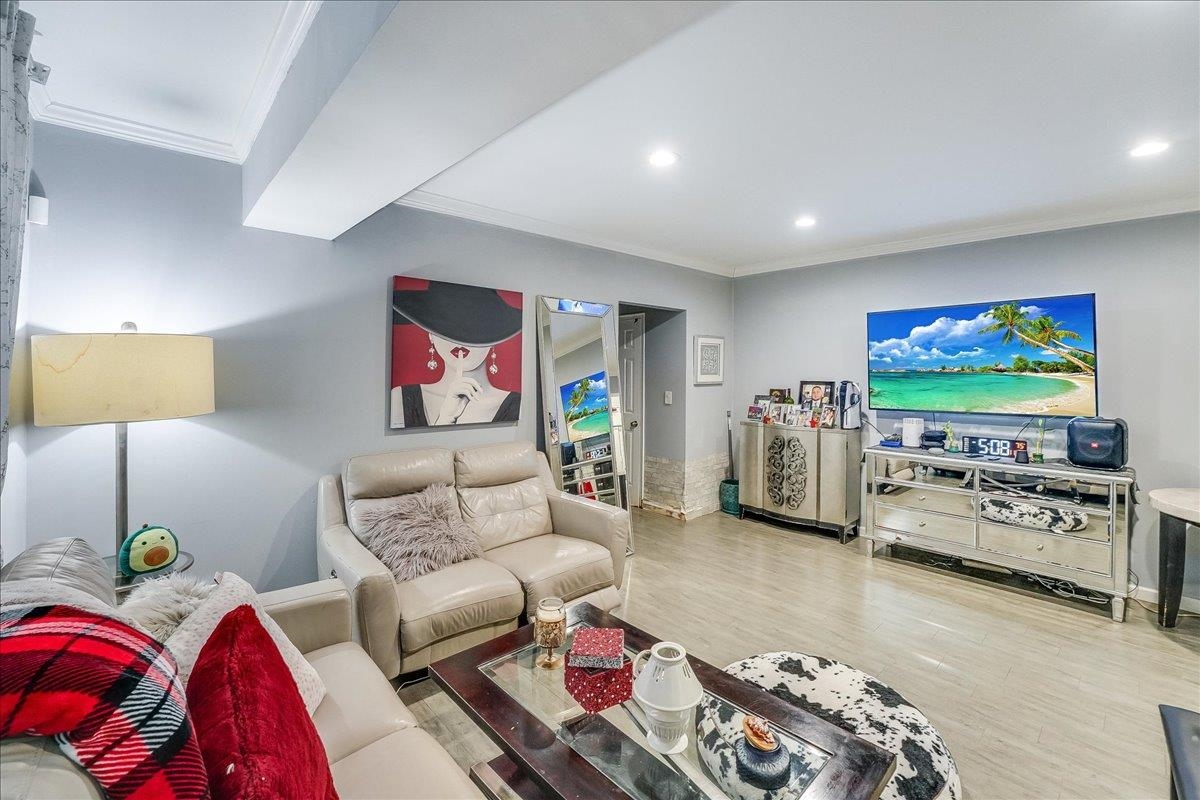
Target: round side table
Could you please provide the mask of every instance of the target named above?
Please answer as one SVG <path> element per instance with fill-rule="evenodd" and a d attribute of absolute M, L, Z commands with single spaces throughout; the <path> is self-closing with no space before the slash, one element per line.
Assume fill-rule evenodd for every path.
<path fill-rule="evenodd" d="M 1175 628 L 1181 603 L 1186 557 L 1187 525 L 1200 525 L 1200 489 L 1188 488 L 1165 488 L 1149 491 L 1150 505 L 1160 513 L 1159 538 L 1159 601 L 1158 622 L 1161 627 Z"/>
<path fill-rule="evenodd" d="M 105 556 L 104 560 L 114 578 L 115 592 L 119 598 L 131 592 L 134 587 L 143 581 L 175 573 L 185 573 L 194 563 L 194 556 L 189 552 L 180 550 L 176 559 L 173 563 L 161 569 L 131 577 L 125 575 L 118 569 L 116 556 Z"/>

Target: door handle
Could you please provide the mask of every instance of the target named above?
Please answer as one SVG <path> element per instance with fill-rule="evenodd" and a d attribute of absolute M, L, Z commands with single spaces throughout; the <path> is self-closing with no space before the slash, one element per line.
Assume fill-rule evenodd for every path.
<path fill-rule="evenodd" d="M 632 420 L 629 424 L 630 431 L 631 430 L 633 430 L 639 427 L 639 422 L 636 420 Z"/>

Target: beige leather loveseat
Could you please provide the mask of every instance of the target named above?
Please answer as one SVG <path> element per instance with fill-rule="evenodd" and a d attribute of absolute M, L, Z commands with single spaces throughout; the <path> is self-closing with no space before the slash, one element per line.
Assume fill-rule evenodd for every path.
<path fill-rule="evenodd" d="M 322 477 L 318 494 L 318 575 L 339 578 L 351 593 L 358 639 L 388 677 L 424 668 L 434 661 L 516 628 L 519 619 L 528 616 L 543 597 L 558 596 L 568 601 L 584 600 L 609 611 L 618 605 L 629 527 L 629 514 L 624 510 L 562 492 L 554 486 L 545 456 L 528 443 L 508 443 L 455 450 L 434 448 L 351 457 L 341 474 Z M 452 488 L 462 518 L 479 536 L 485 552 L 483 558 L 467 560 L 409 581 L 397 582 L 387 568 L 364 547 L 354 533 L 367 509 L 400 495 L 417 492 L 439 482 Z"/>
<path fill-rule="evenodd" d="M 328 692 L 313 714 L 313 722 L 327 753 L 336 788 L 342 800 L 389 798 L 417 800 L 466 800 L 481 797 L 467 776 L 431 735 L 424 731 L 367 654 L 351 638 L 350 603 L 344 587 L 336 580 L 327 580 L 258 595 L 260 602 L 320 675 Z M 49 737 L 17 737 L 0 743 L 0 796 L 5 800 L 101 800 L 104 795 L 90 776 L 69 760 Z M 107 567 L 83 540 L 65 538 L 35 546 L 6 566 L 2 579 L 61 583 L 111 605 L 116 601 L 111 587 L 87 578 L 89 574 L 107 575 Z M 80 568 L 81 559 L 96 562 L 97 569 Z"/>

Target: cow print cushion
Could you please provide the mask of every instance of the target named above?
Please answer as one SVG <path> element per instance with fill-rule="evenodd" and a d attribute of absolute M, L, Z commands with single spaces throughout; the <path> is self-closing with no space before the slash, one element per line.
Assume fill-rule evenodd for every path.
<path fill-rule="evenodd" d="M 941 736 L 924 715 L 893 689 L 871 676 L 847 665 L 815 656 L 791 652 L 776 652 L 751 657 L 727 666 L 725 672 L 759 686 L 786 701 L 896 754 L 896 770 L 880 796 L 882 800 L 959 800 L 963 794 L 953 759 Z"/>
<path fill-rule="evenodd" d="M 1017 500 L 1007 500 L 995 498 L 984 498 L 980 504 L 980 517 L 992 521 L 1035 529 L 1066 533 L 1082 530 L 1087 527 L 1089 520 L 1088 515 L 1084 512 L 1040 506 Z M 1018 498 L 1023 495 L 1009 495 Z"/>

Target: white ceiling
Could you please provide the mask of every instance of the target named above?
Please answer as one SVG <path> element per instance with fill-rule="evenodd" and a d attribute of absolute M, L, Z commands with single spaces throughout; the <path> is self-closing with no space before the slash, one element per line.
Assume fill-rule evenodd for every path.
<path fill-rule="evenodd" d="M 53 69 L 48 86 L 31 89 L 31 105 L 35 119 L 235 162 L 243 161 L 320 2 L 304 0 L 258 0 L 254 2 L 218 0 L 175 0 L 168 2 L 22 0 L 21 7 L 37 18 L 33 56 Z"/>
<path fill-rule="evenodd" d="M 1195 2 L 969 2 L 771 3 L 741 2 L 713 14 L 590 83 L 424 184 L 399 202 L 728 274 L 741 274 L 1198 208 L 1200 96 L 1199 5 Z M 1160 157 L 1131 159 L 1127 150 L 1151 136 L 1169 139 L 1173 147 Z M 664 145 L 682 156 L 668 171 L 648 167 L 646 153 Z M 816 227 L 800 231 L 792 223 L 803 212 L 818 218 Z"/>
<path fill-rule="evenodd" d="M 740 2 L 718 10 L 582 86 L 438 174 L 397 202 L 730 275 L 738 275 L 982 239 L 1185 211 L 1200 208 L 1200 2 Z M 52 67 L 49 90 L 32 92 L 35 118 L 238 163 L 244 159 L 321 0 L 86 2 L 22 0 L 39 21 L 33 56 Z M 1161 156 L 1132 160 L 1127 150 L 1151 136 L 1169 139 L 1173 147 Z M 656 171 L 644 161 L 649 150 L 663 145 L 681 154 L 676 167 Z M 345 150 L 371 144 L 376 127 L 359 119 Z M 397 112 L 393 96 L 358 98 L 385 119 Z M 792 221 L 805 212 L 819 219 L 815 228 L 798 230 Z M 407 75 L 413 82 L 428 78 L 415 65 Z"/>
<path fill-rule="evenodd" d="M 272 127 L 273 147 L 288 155 L 257 198 L 247 198 L 246 225 L 331 240 L 551 104 L 720 6 L 701 2 L 609 0 L 602 2 L 477 1 L 473 2 L 401 2 L 394 7 L 310 123 L 287 148 L 280 147 L 282 134 Z"/>

